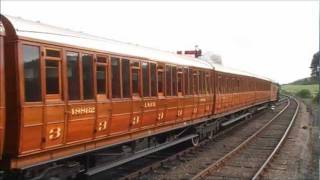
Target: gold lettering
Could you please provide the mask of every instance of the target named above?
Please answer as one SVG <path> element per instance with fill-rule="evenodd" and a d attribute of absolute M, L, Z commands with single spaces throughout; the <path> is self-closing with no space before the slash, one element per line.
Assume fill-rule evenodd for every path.
<path fill-rule="evenodd" d="M 51 140 L 58 139 L 61 135 L 61 128 L 59 127 L 54 128 L 50 129 L 49 134 L 49 140 Z"/>
<path fill-rule="evenodd" d="M 160 113 L 158 113 L 158 120 L 162 120 L 164 117 L 164 113 L 162 112 Z"/>
<path fill-rule="evenodd" d="M 201 98 L 200 101 L 201 102 L 206 102 L 206 99 L 205 98 Z"/>
<path fill-rule="evenodd" d="M 156 103 L 154 102 L 145 102 L 144 105 L 145 108 L 151 107 L 155 107 L 156 105 Z"/>
<path fill-rule="evenodd" d="M 99 122 L 98 127 L 98 131 L 102 131 L 106 129 L 107 127 L 107 121 L 101 121 L 103 122 Z"/>
<path fill-rule="evenodd" d="M 137 125 L 139 122 L 140 121 L 140 117 L 139 116 L 135 116 L 134 118 L 133 116 L 132 125 Z"/>
<path fill-rule="evenodd" d="M 196 106 L 193 110 L 193 113 L 197 113 L 197 109 L 198 110 Z"/>
<path fill-rule="evenodd" d="M 80 115 L 87 114 L 91 114 L 95 113 L 95 107 L 76 107 L 71 109 L 71 114 L 74 115 Z"/>

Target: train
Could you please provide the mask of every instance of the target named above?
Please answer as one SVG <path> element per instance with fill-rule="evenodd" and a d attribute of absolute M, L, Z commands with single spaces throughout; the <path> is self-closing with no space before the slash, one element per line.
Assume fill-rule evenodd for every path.
<path fill-rule="evenodd" d="M 109 168 L 175 144 L 188 141 L 195 145 L 204 139 L 211 138 L 226 124 L 248 116 L 278 100 L 278 85 L 268 78 L 210 63 L 196 58 L 105 38 L 7 15 L 0 15 L 0 29 L 0 159 L 1 178 L 6 179 L 24 179 L 29 180 L 52 179 L 89 179 Z"/>

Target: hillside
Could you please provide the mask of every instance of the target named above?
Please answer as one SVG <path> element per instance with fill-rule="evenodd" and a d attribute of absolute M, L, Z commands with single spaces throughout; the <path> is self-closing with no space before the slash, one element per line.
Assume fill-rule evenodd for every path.
<path fill-rule="evenodd" d="M 306 78 L 300 79 L 290 83 L 288 84 L 292 85 L 308 85 L 317 84 L 317 82 L 315 78 L 308 77 Z"/>
<path fill-rule="evenodd" d="M 317 84 L 305 85 L 297 84 L 299 85 L 293 84 L 285 84 L 287 85 L 283 85 L 282 84 L 281 89 L 293 94 L 295 94 L 302 90 L 303 89 L 308 89 L 311 93 L 313 98 L 314 97 L 316 96 L 319 89 L 319 86 Z"/>

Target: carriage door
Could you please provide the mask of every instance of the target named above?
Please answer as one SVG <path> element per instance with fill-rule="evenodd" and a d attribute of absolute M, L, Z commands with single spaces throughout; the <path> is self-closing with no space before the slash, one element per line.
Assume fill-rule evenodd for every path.
<path fill-rule="evenodd" d="M 107 136 L 110 125 L 111 108 L 111 104 L 108 98 L 109 96 L 109 88 L 108 84 L 109 70 L 109 60 L 107 56 L 99 55 L 97 55 L 96 60 L 96 83 L 97 91 L 96 89 L 97 95 L 97 113 L 96 111 L 97 116 L 95 134 L 96 138 L 101 138 Z"/>
<path fill-rule="evenodd" d="M 45 88 L 45 95 L 46 93 L 45 100 L 46 102 L 44 108 L 44 116 L 45 114 L 44 125 L 46 135 L 45 139 L 46 139 L 44 146 L 47 148 L 58 146 L 63 144 L 63 140 L 65 119 L 64 118 L 65 108 L 64 104 L 62 100 L 62 50 L 53 48 L 43 48 L 43 60 L 42 67 L 43 65 L 45 84 L 44 82 Z"/>
<path fill-rule="evenodd" d="M 94 67 L 93 56 L 92 54 L 68 51 L 66 53 L 67 82 L 68 88 L 67 94 L 68 99 L 67 110 L 67 123 L 66 138 L 68 143 L 90 140 L 94 138 L 96 113 L 96 104 L 94 98 Z M 105 127 L 103 124 L 103 129 Z"/>
<path fill-rule="evenodd" d="M 141 76 L 140 61 L 131 61 L 131 76 L 132 96 L 132 115 L 131 119 L 130 128 L 132 130 L 136 130 L 140 128 L 142 120 L 142 116 L 143 104 L 141 96 L 142 92 L 141 85 Z"/>
<path fill-rule="evenodd" d="M 111 57 L 110 60 L 111 80 L 112 102 L 112 112 L 110 128 L 109 134 L 112 135 L 127 133 L 132 125 L 139 121 L 138 118 L 135 118 L 135 123 L 133 123 L 132 111 L 131 88 L 130 81 L 131 83 L 130 74 L 130 61 L 127 59 L 122 59 L 119 57 Z"/>

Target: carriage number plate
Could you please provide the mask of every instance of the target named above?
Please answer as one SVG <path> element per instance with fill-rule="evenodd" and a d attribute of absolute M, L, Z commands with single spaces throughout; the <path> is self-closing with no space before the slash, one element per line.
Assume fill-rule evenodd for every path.
<path fill-rule="evenodd" d="M 96 112 L 96 111 L 95 107 L 76 107 L 71 109 L 71 114 L 74 115 L 79 115 L 88 114 L 92 114 Z"/>

